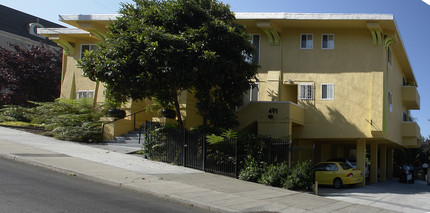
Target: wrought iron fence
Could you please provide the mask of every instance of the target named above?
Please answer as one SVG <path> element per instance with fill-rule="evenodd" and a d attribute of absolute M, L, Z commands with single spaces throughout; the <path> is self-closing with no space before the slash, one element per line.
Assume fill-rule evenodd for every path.
<path fill-rule="evenodd" d="M 201 132 L 196 132 L 175 128 L 159 128 L 163 125 L 153 122 L 146 122 L 141 128 L 141 132 L 144 148 L 151 159 L 162 161 L 213 173 L 229 176 L 237 178 L 239 165 L 248 154 L 242 145 L 243 141 L 227 139 L 219 143 L 213 144 L 207 142 L 205 133 Z M 263 151 L 267 163 L 278 163 L 287 162 L 295 164 L 304 160 L 311 160 L 315 163 L 315 148 L 313 145 L 305 146 L 293 145 L 288 141 L 270 138 L 266 138 L 260 143 L 264 146 Z"/>

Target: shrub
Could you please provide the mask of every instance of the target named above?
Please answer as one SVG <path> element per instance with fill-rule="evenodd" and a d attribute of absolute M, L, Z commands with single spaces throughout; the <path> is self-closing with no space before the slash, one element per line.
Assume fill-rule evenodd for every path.
<path fill-rule="evenodd" d="M 285 163 L 277 164 L 272 164 L 266 167 L 265 171 L 262 174 L 260 180 L 259 178 L 259 183 L 276 187 L 281 187 L 283 181 L 288 178 L 289 174 L 289 171 L 287 163 L 283 162 Z"/>
<path fill-rule="evenodd" d="M 293 190 L 311 190 L 314 182 L 314 170 L 313 165 L 311 161 L 304 161 L 295 166 L 291 169 L 290 174 L 285 180 L 282 184 L 284 188 L 287 188 Z"/>
<path fill-rule="evenodd" d="M 54 102 L 30 102 L 37 106 L 23 111 L 28 114 L 32 124 L 38 126 L 40 126 L 49 131 L 43 135 L 51 136 L 58 139 L 79 142 L 101 142 L 101 123 L 99 120 L 101 116 L 101 112 L 95 111 L 92 108 L 92 99 L 81 99 L 77 100 L 63 99 L 58 99 Z"/>
<path fill-rule="evenodd" d="M 247 165 L 246 161 L 248 158 L 248 156 L 252 156 L 253 159 L 257 162 L 267 162 L 267 154 L 264 141 L 265 137 L 263 136 L 259 136 L 255 134 L 239 134 L 238 139 L 238 152 L 239 170 L 245 169 Z"/>
<path fill-rule="evenodd" d="M 169 125 L 164 126 L 156 125 L 153 130 L 150 129 L 146 130 L 145 137 L 145 147 L 144 145 L 145 153 L 149 158 L 153 160 L 164 161 L 166 157 L 167 153 L 166 146 L 169 141 L 169 136 L 170 138 L 183 139 L 177 135 L 181 134 L 179 129 L 175 126 Z M 179 158 L 175 157 L 175 163 L 179 164 Z M 179 141 L 172 140 L 173 143 L 177 143 Z M 176 156 L 179 154 L 175 153 L 173 154 Z"/>
<path fill-rule="evenodd" d="M 258 162 L 252 155 L 248 155 L 246 159 L 244 164 L 244 168 L 241 170 L 240 171 L 239 176 L 238 178 L 242 180 L 254 182 L 258 182 L 258 181 L 261 177 L 264 171 L 265 166 L 266 168 L 266 163 L 264 162 Z"/>
<path fill-rule="evenodd" d="M 230 165 L 235 163 L 235 154 L 237 138 L 237 133 L 231 129 L 225 131 L 219 136 L 213 134 L 206 136 L 207 142 L 206 148 L 207 162 L 218 165 Z"/>
<path fill-rule="evenodd" d="M 15 121 L 30 122 L 31 120 L 31 115 L 28 113 L 28 109 L 24 107 L 20 106 L 11 105 L 7 106 L 4 106 L 4 108 L 0 109 L 0 122 L 9 121 Z"/>

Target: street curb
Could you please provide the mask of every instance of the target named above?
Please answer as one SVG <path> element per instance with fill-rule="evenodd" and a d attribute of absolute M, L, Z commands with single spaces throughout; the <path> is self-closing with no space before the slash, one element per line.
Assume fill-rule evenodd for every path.
<path fill-rule="evenodd" d="M 226 209 L 222 207 L 205 204 L 200 203 L 184 199 L 174 196 L 166 194 L 156 193 L 156 192 L 131 186 L 126 184 L 107 180 L 100 178 L 66 169 L 61 168 L 31 160 L 16 155 L 6 154 L 0 154 L 0 158 L 2 158 L 15 161 L 34 166 L 40 167 L 45 169 L 63 174 L 69 176 L 74 176 L 90 181 L 102 184 L 134 191 L 140 193 L 150 196 L 169 201 L 175 203 L 183 205 L 205 209 L 210 211 L 231 213 L 232 212 L 237 212 L 230 209 Z"/>

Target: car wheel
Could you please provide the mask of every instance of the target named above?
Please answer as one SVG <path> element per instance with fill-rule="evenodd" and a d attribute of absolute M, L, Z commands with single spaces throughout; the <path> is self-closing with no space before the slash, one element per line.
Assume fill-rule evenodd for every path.
<path fill-rule="evenodd" d="M 338 189 L 343 188 L 343 183 L 341 179 L 339 178 L 335 178 L 333 182 L 333 184 L 334 188 Z"/>

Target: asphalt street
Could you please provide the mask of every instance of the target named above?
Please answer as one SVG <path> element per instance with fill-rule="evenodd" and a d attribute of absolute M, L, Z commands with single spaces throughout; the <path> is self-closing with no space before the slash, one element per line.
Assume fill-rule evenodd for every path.
<path fill-rule="evenodd" d="M 99 212 L 110 213 L 129 212 L 209 212 L 199 208 L 188 206 L 157 198 L 153 196 L 125 189 L 93 182 L 85 180 L 73 175 L 67 175 L 55 172 L 42 168 L 0 158 L 0 213 L 26 213 L 75 212 L 83 213 L 88 212 L 94 213 Z"/>

